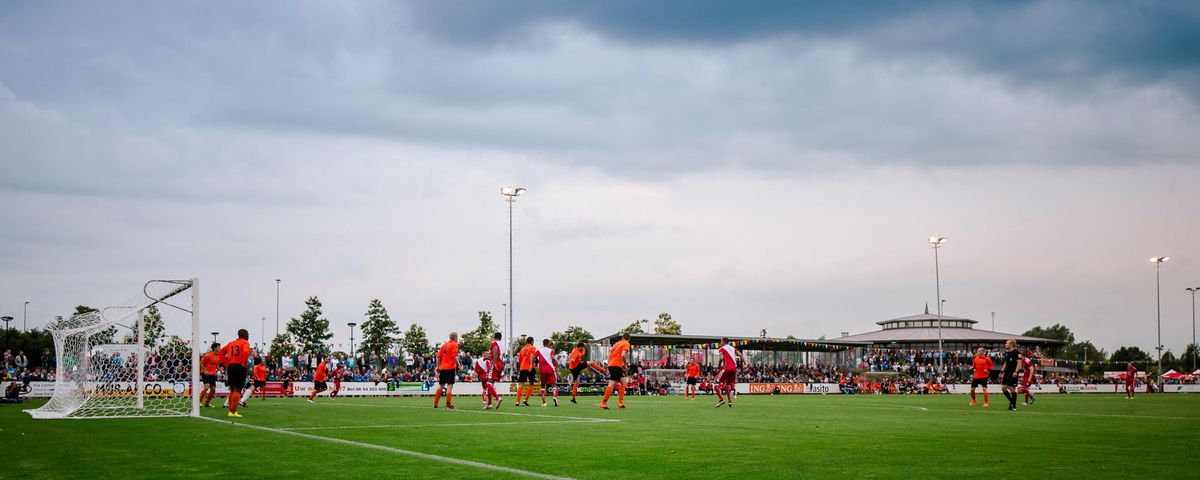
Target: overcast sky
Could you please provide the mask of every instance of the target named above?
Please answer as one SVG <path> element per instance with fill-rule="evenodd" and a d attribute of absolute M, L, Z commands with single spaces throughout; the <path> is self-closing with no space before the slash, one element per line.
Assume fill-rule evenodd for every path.
<path fill-rule="evenodd" d="M 518 332 L 541 337 L 575 323 L 604 336 L 632 321 L 670 311 L 686 333 L 815 337 L 875 330 L 877 321 L 917 313 L 936 302 L 930 234 L 950 237 L 939 256 L 947 315 L 970 317 L 1009 333 L 1060 322 L 1109 351 L 1125 344 L 1151 350 L 1155 343 L 1155 274 L 1149 256 L 1172 255 L 1162 270 L 1162 331 L 1166 347 L 1179 354 L 1192 336 L 1189 288 L 1200 280 L 1200 2 L 843 2 L 819 7 L 800 2 L 617 1 L 601 2 L 112 2 L 4 2 L 0 11 L 0 314 L 20 318 L 29 300 L 29 325 L 38 327 L 77 304 L 99 306 L 128 299 L 150 278 L 201 277 L 204 332 L 250 328 L 256 342 L 262 316 L 274 334 L 275 278 L 281 278 L 282 320 L 299 315 L 305 297 L 319 295 L 340 344 L 376 297 L 400 324 L 421 323 L 435 340 L 476 327 L 477 310 L 500 312 L 507 299 L 507 210 L 498 187 L 517 184 L 530 189 L 514 206 L 515 318 Z"/>

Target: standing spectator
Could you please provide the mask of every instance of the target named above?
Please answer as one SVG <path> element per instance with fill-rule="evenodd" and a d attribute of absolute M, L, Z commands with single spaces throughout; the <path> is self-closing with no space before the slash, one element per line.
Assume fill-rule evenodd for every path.
<path fill-rule="evenodd" d="M 15 358 L 15 367 L 20 370 L 25 370 L 29 365 L 28 359 L 23 351 L 19 351 L 17 356 Z"/>
<path fill-rule="evenodd" d="M 54 363 L 53 357 L 50 354 L 49 350 L 44 350 L 41 356 L 40 361 L 40 366 L 43 368 L 50 368 Z"/>
<path fill-rule="evenodd" d="M 3 363 L 2 367 L 7 371 L 13 369 L 13 358 L 11 350 L 5 350 L 3 357 Z"/>

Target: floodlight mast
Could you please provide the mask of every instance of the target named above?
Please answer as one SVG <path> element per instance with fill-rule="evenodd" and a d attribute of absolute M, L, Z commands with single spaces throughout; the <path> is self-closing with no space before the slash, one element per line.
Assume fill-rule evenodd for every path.
<path fill-rule="evenodd" d="M 518 197 L 528 189 L 521 187 L 505 186 L 500 188 L 500 193 L 505 197 L 505 201 L 508 203 L 509 229 L 508 233 L 509 261 L 509 271 L 508 280 L 509 300 L 507 304 L 507 313 L 509 331 L 507 338 L 510 343 L 513 335 L 513 238 L 513 205 Z"/>
<path fill-rule="evenodd" d="M 1154 264 L 1156 275 L 1156 308 L 1157 330 L 1157 342 L 1156 347 L 1158 359 L 1158 374 L 1162 375 L 1162 354 L 1163 348 L 1161 336 L 1161 291 L 1160 272 L 1162 264 L 1170 260 L 1170 256 L 1156 256 L 1149 259 L 1150 262 Z"/>
<path fill-rule="evenodd" d="M 941 236 L 931 236 L 928 240 L 933 249 L 935 257 L 935 283 L 937 298 L 938 298 L 937 307 L 938 343 L 938 368 L 940 374 L 944 374 L 944 354 L 942 328 L 943 303 L 940 293 L 940 268 L 938 256 L 939 247 L 947 241 L 947 237 Z"/>

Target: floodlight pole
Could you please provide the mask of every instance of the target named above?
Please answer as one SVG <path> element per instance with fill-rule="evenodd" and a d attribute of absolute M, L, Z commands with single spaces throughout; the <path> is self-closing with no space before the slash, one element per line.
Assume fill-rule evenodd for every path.
<path fill-rule="evenodd" d="M 277 289 L 276 301 L 275 322 L 275 336 L 278 337 L 279 333 L 279 323 L 280 289 L 281 279 L 276 279 Z"/>
<path fill-rule="evenodd" d="M 938 365 L 939 373 L 944 374 L 944 351 L 942 329 L 942 317 L 943 313 L 942 306 L 942 301 L 940 293 L 940 265 L 938 255 L 938 250 L 941 244 L 945 242 L 948 238 L 935 236 L 936 237 L 930 237 L 929 241 L 934 251 L 935 259 L 935 282 L 936 292 L 938 300 L 937 305 L 938 345 Z"/>
<path fill-rule="evenodd" d="M 28 332 L 27 321 L 27 314 L 28 306 L 30 303 L 29 301 L 25 301 L 24 303 L 23 318 L 23 330 L 27 332 Z"/>
<path fill-rule="evenodd" d="M 1193 364 L 1192 369 L 1194 373 L 1197 369 L 1197 358 L 1200 348 L 1197 347 L 1196 342 L 1196 292 L 1200 291 L 1200 287 L 1193 287 L 1185 289 L 1190 292 L 1192 297 L 1192 341 L 1193 339 L 1192 346 L 1193 349 L 1192 354 Z"/>
<path fill-rule="evenodd" d="M 1157 340 L 1156 349 L 1158 353 L 1158 374 L 1162 375 L 1162 353 L 1163 347 L 1161 337 L 1161 287 L 1160 276 L 1161 264 L 1169 260 L 1170 256 L 1161 256 L 1157 257 L 1153 257 L 1149 260 L 1155 265 L 1156 279 L 1156 307 L 1157 329 Z"/>
<path fill-rule="evenodd" d="M 354 322 L 350 322 L 347 324 L 350 328 L 351 357 L 352 361 L 355 357 L 354 342 L 354 328 L 358 324 Z"/>
<path fill-rule="evenodd" d="M 511 331 L 514 317 L 513 312 L 513 205 L 516 201 L 516 197 L 527 190 L 522 187 L 501 187 L 501 193 L 508 204 L 508 213 L 509 227 L 508 231 L 509 269 L 509 280 L 508 284 L 509 290 L 509 300 L 507 305 L 508 311 L 508 319 Z"/>

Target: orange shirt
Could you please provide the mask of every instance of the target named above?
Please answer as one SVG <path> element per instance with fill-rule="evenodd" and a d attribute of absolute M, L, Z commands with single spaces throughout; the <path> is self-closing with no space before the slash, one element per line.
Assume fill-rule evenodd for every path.
<path fill-rule="evenodd" d="M 254 366 L 254 377 L 256 381 L 266 381 L 266 366 L 260 363 Z"/>
<path fill-rule="evenodd" d="M 439 364 L 439 370 L 457 370 L 458 365 L 457 360 L 457 356 L 459 349 L 458 343 L 455 341 L 448 341 L 442 345 L 438 352 Z"/>
<path fill-rule="evenodd" d="M 568 363 L 569 369 L 575 369 L 582 363 L 585 350 L 586 349 L 578 347 L 573 349 L 569 356 L 569 361 Z"/>
<path fill-rule="evenodd" d="M 327 377 L 327 366 L 325 362 L 321 361 L 318 366 L 315 373 L 313 378 L 314 382 L 322 382 L 326 381 Z"/>
<path fill-rule="evenodd" d="M 221 363 L 225 365 L 237 364 L 246 366 L 251 351 L 251 347 L 248 341 L 239 337 L 225 345 L 220 351 L 220 355 Z"/>
<path fill-rule="evenodd" d="M 624 358 L 624 354 L 628 352 L 631 348 L 629 342 L 623 339 L 612 346 L 610 350 L 608 366 L 611 367 L 622 367 L 625 365 Z"/>
<path fill-rule="evenodd" d="M 994 367 L 994 362 L 989 357 L 983 356 L 976 356 L 973 360 L 974 374 L 974 378 L 979 379 L 988 377 L 991 369 Z"/>
<path fill-rule="evenodd" d="M 522 370 L 532 370 L 533 367 L 532 362 L 537 350 L 532 344 L 528 344 L 520 350 L 518 355 L 520 368 Z"/>
<path fill-rule="evenodd" d="M 699 376 L 700 370 L 698 365 L 694 363 L 689 363 L 686 368 L 686 376 L 689 378 L 695 378 Z"/>
<path fill-rule="evenodd" d="M 210 351 L 201 358 L 202 373 L 206 375 L 215 375 L 220 362 L 219 355 L 215 352 Z"/>

